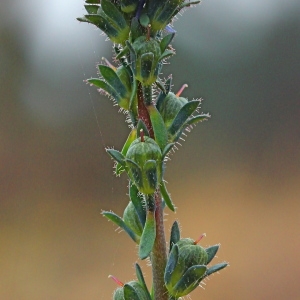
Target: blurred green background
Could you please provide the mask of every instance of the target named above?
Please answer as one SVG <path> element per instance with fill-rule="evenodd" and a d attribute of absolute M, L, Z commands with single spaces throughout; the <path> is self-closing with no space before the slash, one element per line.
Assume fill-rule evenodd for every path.
<path fill-rule="evenodd" d="M 212 119 L 197 126 L 168 163 L 166 177 L 174 202 L 179 208 L 176 214 L 168 212 L 166 230 L 168 235 L 172 220 L 180 220 L 183 236 L 196 238 L 205 231 L 208 236 L 201 242 L 204 247 L 221 242 L 222 246 L 214 262 L 229 261 L 230 267 L 211 277 L 204 289 L 199 288 L 191 294 L 192 299 L 300 299 L 299 281 L 300 275 L 300 160 L 300 2 L 291 0 L 237 1 L 204 0 L 201 5 L 184 13 L 175 24 L 177 36 L 173 44 L 178 53 L 166 67 L 163 77 L 173 74 L 175 92 L 186 82 L 190 87 L 182 94 L 190 99 L 203 97 L 203 112 L 211 112 Z M 95 89 L 86 85 L 83 80 L 96 75 L 96 63 L 101 61 L 102 55 L 111 60 L 111 43 L 90 25 L 78 23 L 75 18 L 83 14 L 83 0 L 63 1 L 12 0 L 0 3 L 0 161 L 0 300 L 82 300 L 110 299 L 116 285 L 107 276 L 111 273 L 124 282 L 134 279 L 133 263 L 137 260 L 137 248 L 124 233 L 115 232 L 116 227 L 99 215 L 103 208 L 121 214 L 128 201 L 126 177 L 115 178 L 112 172 L 113 163 L 105 152 L 105 147 L 112 146 L 119 150 L 129 131 L 124 123 L 125 117 L 108 99 L 99 95 Z M 150 269 L 143 261 L 142 265 L 150 282 Z"/>

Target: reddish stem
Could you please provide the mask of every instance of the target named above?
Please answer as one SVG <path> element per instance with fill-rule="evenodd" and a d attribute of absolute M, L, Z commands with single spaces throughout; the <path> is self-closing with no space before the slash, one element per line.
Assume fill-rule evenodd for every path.
<path fill-rule="evenodd" d="M 144 103 L 143 92 L 142 86 L 141 83 L 138 83 L 138 89 L 137 93 L 138 97 L 138 118 L 142 120 L 145 124 L 148 130 L 150 137 L 154 139 L 154 134 L 150 118 L 148 111 Z"/>

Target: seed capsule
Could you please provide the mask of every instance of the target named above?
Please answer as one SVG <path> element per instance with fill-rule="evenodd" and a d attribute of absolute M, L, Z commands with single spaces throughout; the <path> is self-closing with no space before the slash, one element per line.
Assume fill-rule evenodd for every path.
<path fill-rule="evenodd" d="M 128 172 L 130 177 L 133 181 L 141 193 L 146 194 L 153 194 L 161 181 L 162 173 L 162 154 L 160 149 L 157 143 L 152 139 L 146 136 L 142 136 L 134 141 L 130 146 L 127 152 L 126 157 L 126 163 L 128 167 Z"/>

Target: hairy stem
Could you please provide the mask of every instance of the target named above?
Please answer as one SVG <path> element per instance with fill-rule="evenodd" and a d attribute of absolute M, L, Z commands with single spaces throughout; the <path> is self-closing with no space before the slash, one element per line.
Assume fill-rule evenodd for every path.
<path fill-rule="evenodd" d="M 163 211 L 162 200 L 159 190 L 155 194 L 156 209 L 155 213 L 156 223 L 156 237 L 153 248 L 151 256 L 152 270 L 153 283 L 154 293 L 154 300 L 168 300 L 168 293 L 164 283 L 164 272 L 166 265 L 167 258 L 166 249 L 166 243 L 164 229 Z"/>
<path fill-rule="evenodd" d="M 166 242 L 164 228 L 162 197 L 158 188 L 155 195 L 155 204 L 156 236 L 154 244 L 151 255 L 152 270 L 153 286 L 154 296 L 154 300 L 168 300 L 168 295 L 167 290 L 164 283 L 164 271 L 166 266 L 167 256 Z M 151 138 L 154 138 L 154 134 L 149 114 L 144 102 L 143 91 L 142 85 L 138 82 L 138 114 L 139 118 L 144 122 L 149 132 Z"/>
<path fill-rule="evenodd" d="M 150 118 L 148 111 L 145 105 L 144 99 L 143 88 L 141 84 L 142 83 L 138 83 L 138 89 L 137 93 L 138 97 L 138 118 L 142 120 L 145 124 L 147 128 L 150 135 L 150 137 L 154 139 L 154 134 Z"/>

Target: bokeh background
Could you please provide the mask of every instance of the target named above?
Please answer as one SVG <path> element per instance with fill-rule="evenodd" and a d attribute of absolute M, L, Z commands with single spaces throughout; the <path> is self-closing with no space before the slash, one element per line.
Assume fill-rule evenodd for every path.
<path fill-rule="evenodd" d="M 208 236 L 201 242 L 204 247 L 221 242 L 222 246 L 214 262 L 229 261 L 230 267 L 211 277 L 204 289 L 200 288 L 191 294 L 192 299 L 300 299 L 299 281 L 300 275 L 300 87 L 300 1 L 282 0 L 205 0 L 201 5 L 184 13 L 174 25 L 178 33 L 173 45 L 178 53 L 165 68 L 164 77 L 173 74 L 175 92 L 184 83 L 190 85 L 183 95 L 190 99 L 203 97 L 203 112 L 211 112 L 212 119 L 197 126 L 168 163 L 166 178 L 174 201 L 179 208 L 176 214 L 168 213 L 166 229 L 168 235 L 172 220 L 179 219 L 183 236 L 196 238 L 205 231 Z M 110 101 L 82 81 L 96 75 L 96 63 L 101 61 L 101 57 L 111 58 L 111 43 L 89 24 L 80 24 L 74 19 L 84 13 L 82 0 L 63 1 L 11 0 L 0 4 L 0 269 L 0 300 L 83 300 L 110 299 L 116 283 L 106 277 L 111 273 L 124 282 L 134 279 L 134 263 L 137 259 L 135 246 L 124 233 L 115 232 L 116 227 L 99 215 L 103 208 L 121 214 L 127 202 L 127 181 L 125 177 L 115 178 L 112 172 L 113 163 L 104 151 L 107 146 L 121 147 L 129 131 L 124 122 L 125 118 Z M 150 284 L 150 267 L 141 262 Z"/>

